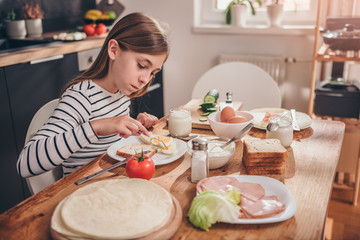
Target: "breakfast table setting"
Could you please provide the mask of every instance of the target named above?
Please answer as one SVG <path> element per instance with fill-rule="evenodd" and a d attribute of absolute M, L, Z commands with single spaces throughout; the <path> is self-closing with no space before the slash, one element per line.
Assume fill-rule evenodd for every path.
<path fill-rule="evenodd" d="M 145 140 L 153 143 L 153 139 L 142 139 L 131 137 L 113 145 L 102 155 L 0 215 L 0 239 L 199 239 L 320 239 L 324 237 L 327 210 L 345 130 L 345 124 L 338 121 L 312 119 L 304 113 L 296 112 L 295 116 L 298 120 L 298 129 L 294 131 L 291 123 L 291 141 L 285 144 L 285 135 L 275 135 L 276 142 L 269 138 L 267 126 L 270 121 L 284 123 L 285 118 L 291 119 L 291 112 L 286 109 L 263 108 L 250 111 L 240 111 L 243 103 L 234 101 L 232 107 L 237 123 L 233 123 L 242 127 L 231 131 L 233 135 L 223 135 L 225 131 L 219 130 L 225 117 L 224 105 L 216 110 L 210 107 L 210 112 L 205 113 L 202 99 L 192 99 L 161 119 L 150 129 L 151 133 L 162 138 L 157 143 L 163 142 L 166 148 L 161 148 L 152 156 L 155 167 L 155 171 L 149 180 L 130 178 L 125 164 L 118 164 L 125 158 L 118 156 L 117 151 L 129 144 L 138 144 Z M 273 194 L 282 209 L 270 215 L 252 215 L 243 204 L 249 198 L 234 186 L 243 182 L 251 186 L 251 192 L 256 188 L 261 188 L 262 198 Z M 195 152 L 202 149 L 197 139 L 204 139 L 210 150 L 212 141 L 226 142 L 247 125 L 251 126 L 246 132 L 223 148 L 230 155 L 213 155 L 217 152 L 207 152 L 208 169 L 200 179 L 195 179 Z M 142 208 L 141 202 L 147 199 L 151 209 L 147 207 L 138 217 L 136 213 L 122 216 L 120 212 L 101 206 L 105 200 L 97 201 L 85 198 L 89 194 L 108 196 L 115 199 L 128 198 Z M 203 223 L 217 207 L 225 209 L 224 205 L 207 205 L 205 200 L 195 206 L 202 198 L 211 199 L 206 194 L 234 205 L 228 208 L 239 209 L 238 203 L 245 210 L 234 217 L 219 216 L 204 227 Z M 114 218 L 115 228 L 122 229 L 120 225 L 140 230 L 143 234 L 123 235 L 128 237 L 116 237 L 118 233 L 103 226 L 107 235 L 94 235 L 89 232 L 103 224 L 107 225 L 111 214 Z M 174 123 L 179 124 L 178 116 L 187 113 L 190 132 L 184 137 L 174 135 Z M 251 148 L 253 143 L 256 149 L 260 149 L 266 144 L 280 144 L 281 150 L 265 157 Z M 210 185 L 224 182 L 230 181 L 232 196 L 215 193 Z M 86 212 L 99 212 L 100 216 L 94 221 L 82 215 L 81 208 Z M 110 193 L 112 184 L 119 182 L 125 183 L 116 192 Z M 132 189 L 140 189 L 131 195 L 121 193 Z M 164 219 L 156 228 L 151 229 L 152 223 Z M 176 149 L 164 143 L 170 138 Z M 93 174 L 97 175 L 80 183 L 78 182 Z M 122 166 L 104 171 L 115 164 Z M 210 161 L 216 158 L 220 163 Z M 209 215 L 201 218 L 204 212 Z M 283 112 L 285 117 L 278 118 Z M 286 127 L 280 131 L 287 132 Z M 105 190 L 98 194 L 100 188 Z M 105 209 L 106 214 L 99 210 Z"/>

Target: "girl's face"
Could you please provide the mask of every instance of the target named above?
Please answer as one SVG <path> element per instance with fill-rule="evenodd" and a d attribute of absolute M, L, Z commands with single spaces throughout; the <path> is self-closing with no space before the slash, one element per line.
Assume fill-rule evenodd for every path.
<path fill-rule="evenodd" d="M 120 48 L 116 40 L 110 40 L 108 50 L 110 61 L 108 75 L 104 78 L 108 78 L 107 85 L 111 92 L 115 92 L 119 90 L 123 93 L 128 96 L 132 93 L 137 91 L 142 88 L 154 77 L 156 73 L 160 71 L 165 60 L 167 56 L 166 54 L 157 55 L 153 55 L 141 53 L 136 52 L 128 50 L 125 51 Z"/>

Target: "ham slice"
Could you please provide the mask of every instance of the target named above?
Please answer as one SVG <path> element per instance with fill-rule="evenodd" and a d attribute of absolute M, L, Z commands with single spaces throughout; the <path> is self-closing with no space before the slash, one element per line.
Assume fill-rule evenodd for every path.
<path fill-rule="evenodd" d="M 277 196 L 273 195 L 274 196 L 265 196 L 257 201 L 253 201 L 246 198 L 242 198 L 240 204 L 241 208 L 241 212 L 248 218 L 261 218 L 270 217 L 275 215 L 285 210 L 286 206 L 286 205 L 280 202 Z M 242 215 L 238 216 L 242 218 Z"/>
<path fill-rule="evenodd" d="M 224 193 L 231 190 L 233 187 L 245 198 L 247 198 L 253 201 L 260 199 L 265 196 L 265 189 L 259 184 L 247 182 L 239 182 L 235 177 L 223 176 L 225 177 L 207 178 L 200 181 L 197 186 L 197 192 L 199 193 L 203 191 L 210 190 L 214 190 L 220 193 Z"/>

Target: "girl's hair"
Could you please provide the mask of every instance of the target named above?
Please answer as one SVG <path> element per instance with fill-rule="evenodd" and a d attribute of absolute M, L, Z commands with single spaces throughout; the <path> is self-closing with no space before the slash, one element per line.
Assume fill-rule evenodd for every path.
<path fill-rule="evenodd" d="M 105 77 L 108 72 L 109 63 L 108 48 L 108 43 L 110 39 L 115 39 L 122 50 L 129 50 L 140 53 L 144 53 L 154 55 L 166 54 L 168 57 L 169 51 L 169 47 L 167 33 L 163 27 L 154 19 L 142 13 L 132 13 L 127 15 L 118 21 L 111 30 L 106 38 L 104 43 L 98 56 L 92 65 L 87 70 L 67 84 L 62 92 L 62 95 L 66 89 L 73 85 L 86 80 L 93 79 L 99 79 Z M 131 94 L 130 97 L 138 97 L 145 94 L 152 81 L 152 78 L 143 88 Z"/>

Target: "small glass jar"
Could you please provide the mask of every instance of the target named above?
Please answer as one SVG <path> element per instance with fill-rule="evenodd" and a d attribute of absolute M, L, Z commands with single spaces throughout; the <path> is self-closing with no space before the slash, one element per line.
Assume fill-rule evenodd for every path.
<path fill-rule="evenodd" d="M 209 168 L 208 151 L 208 144 L 207 139 L 203 138 L 196 138 L 192 140 L 192 148 L 191 169 L 191 182 L 195 183 L 209 176 Z"/>
<path fill-rule="evenodd" d="M 274 131 L 270 131 L 266 130 L 266 138 L 269 139 L 279 139 L 284 147 L 289 147 L 291 144 L 293 140 L 293 132 L 292 121 L 287 117 L 283 117 L 279 122 L 279 127 L 278 129 Z M 269 119 L 269 123 L 274 122 L 274 120 L 278 117 L 272 117 Z"/>
<path fill-rule="evenodd" d="M 192 128 L 192 122 L 191 115 L 190 111 L 183 109 L 179 109 L 181 110 L 170 110 L 170 112 L 168 122 L 169 132 L 171 136 L 176 137 L 184 137 L 188 136 L 191 132 Z"/>

